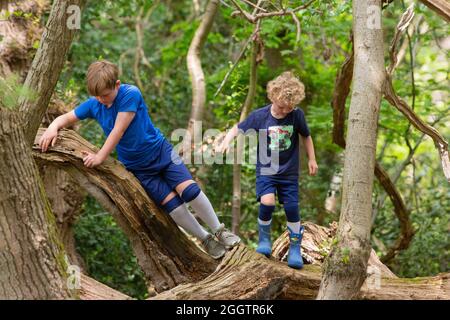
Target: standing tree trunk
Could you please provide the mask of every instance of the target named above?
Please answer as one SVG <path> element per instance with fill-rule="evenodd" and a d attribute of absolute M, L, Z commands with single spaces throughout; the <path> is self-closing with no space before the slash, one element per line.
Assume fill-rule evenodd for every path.
<path fill-rule="evenodd" d="M 19 115 L 0 107 L 0 299 L 62 299 L 70 297 L 65 285 L 65 269 L 64 252 L 62 246 L 58 240 L 54 217 L 48 204 L 39 174 L 24 136 Z"/>
<path fill-rule="evenodd" d="M 355 62 L 353 77 L 353 88 L 349 114 L 349 121 L 345 157 L 343 183 L 343 196 L 341 214 L 337 236 L 337 242 L 333 247 L 327 260 L 319 292 L 317 299 L 351 299 L 357 297 L 360 289 L 366 277 L 367 264 L 370 252 L 370 240 L 372 195 L 375 161 L 377 126 L 382 90 L 385 77 L 383 49 L 383 35 L 381 25 L 381 0 L 353 0 L 353 19 Z"/>
<path fill-rule="evenodd" d="M 37 52 L 33 60 L 31 68 L 26 78 L 25 85 L 35 91 L 38 95 L 37 100 L 32 102 L 26 98 L 20 101 L 20 110 L 24 116 L 25 126 L 25 136 L 29 145 L 33 145 L 34 139 L 53 93 L 61 71 L 66 60 L 66 56 L 68 52 L 77 28 L 76 20 L 81 18 L 79 15 L 86 0 L 54 0 L 48 21 Z"/>
<path fill-rule="evenodd" d="M 201 64 L 201 51 L 211 29 L 215 16 L 219 9 L 220 4 L 220 0 L 210 0 L 207 6 L 206 11 L 200 25 L 196 31 L 194 37 L 191 42 L 187 56 L 187 65 L 192 85 L 192 102 L 190 118 L 188 125 L 188 129 L 191 134 L 193 138 L 193 126 L 195 121 L 202 121 L 206 100 L 206 89 L 204 75 Z"/>

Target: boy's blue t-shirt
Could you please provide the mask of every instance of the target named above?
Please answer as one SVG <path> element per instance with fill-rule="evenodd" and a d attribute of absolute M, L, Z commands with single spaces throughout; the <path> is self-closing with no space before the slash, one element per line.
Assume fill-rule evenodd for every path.
<path fill-rule="evenodd" d="M 119 112 L 136 112 L 135 116 L 123 135 L 116 147 L 118 158 L 128 169 L 143 169 L 160 154 L 161 147 L 164 137 L 158 128 L 154 127 L 148 114 L 148 110 L 140 91 L 136 86 L 125 84 L 121 84 L 117 95 L 111 107 L 101 104 L 96 98 L 92 97 L 85 101 L 74 110 L 76 116 L 81 120 L 88 118 L 93 118 L 100 124 L 106 136 L 110 134 L 114 126 L 116 118 Z"/>
<path fill-rule="evenodd" d="M 310 132 L 303 112 L 300 108 L 296 108 L 283 119 L 278 119 L 272 116 L 271 111 L 271 104 L 253 111 L 243 122 L 238 124 L 238 128 L 248 134 L 252 131 L 247 131 L 252 129 L 259 134 L 258 143 L 258 151 L 256 169 L 257 177 L 261 175 L 275 176 L 293 180 L 298 179 L 299 171 L 299 140 L 298 133 L 307 138 L 310 134 Z M 279 153 L 279 158 L 278 163 L 274 162 L 270 157 L 275 150 Z M 266 141 L 262 141 L 261 133 L 267 133 L 266 137 Z M 260 150 L 261 146 L 266 146 L 266 150 Z M 261 172 L 262 167 L 266 169 Z M 265 168 L 273 168 L 269 170 Z"/>

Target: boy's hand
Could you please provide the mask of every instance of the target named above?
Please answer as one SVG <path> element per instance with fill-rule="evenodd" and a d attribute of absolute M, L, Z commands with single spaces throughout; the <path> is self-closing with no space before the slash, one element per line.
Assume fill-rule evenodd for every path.
<path fill-rule="evenodd" d="M 314 176 L 316 175 L 318 170 L 318 166 L 316 162 L 316 160 L 309 160 L 308 163 L 309 171 L 309 175 Z"/>
<path fill-rule="evenodd" d="M 81 151 L 84 156 L 85 154 L 85 157 L 83 159 L 84 165 L 89 168 L 92 168 L 101 164 L 106 159 L 102 159 L 102 157 L 97 154 L 90 153 L 85 151 Z"/>
<path fill-rule="evenodd" d="M 42 152 L 46 152 L 47 151 L 49 146 L 51 145 L 52 147 L 56 144 L 57 138 L 58 130 L 51 126 L 49 126 L 43 134 L 39 140 L 39 146 Z"/>
<path fill-rule="evenodd" d="M 228 152 L 230 147 L 229 143 L 228 143 L 225 141 L 223 141 L 219 147 L 218 152 L 219 153 L 226 153 Z"/>

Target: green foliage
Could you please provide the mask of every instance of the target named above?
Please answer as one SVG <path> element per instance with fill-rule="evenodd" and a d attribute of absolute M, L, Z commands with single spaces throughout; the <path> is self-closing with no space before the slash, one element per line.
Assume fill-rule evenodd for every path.
<path fill-rule="evenodd" d="M 2 93 L 0 97 L 0 106 L 9 109 L 16 109 L 18 106 L 19 99 L 28 99 L 33 102 L 36 98 L 36 94 L 32 90 L 21 84 L 19 80 L 17 75 L 13 74 L 5 78 L 0 77 L 0 92 Z"/>
<path fill-rule="evenodd" d="M 95 200 L 91 197 L 87 197 L 86 201 L 83 206 L 83 214 L 78 221 L 75 228 L 76 250 L 81 254 L 87 267 L 87 273 L 94 278 L 103 283 L 115 289 L 133 297 L 142 299 L 147 297 L 146 286 L 142 272 L 134 256 L 128 239 L 120 230 L 111 216 L 101 208 Z"/>

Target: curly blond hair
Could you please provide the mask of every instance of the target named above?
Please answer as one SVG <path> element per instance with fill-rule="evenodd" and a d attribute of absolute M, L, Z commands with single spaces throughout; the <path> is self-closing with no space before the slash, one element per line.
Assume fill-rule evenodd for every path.
<path fill-rule="evenodd" d="M 267 88 L 267 94 L 270 101 L 275 102 L 281 102 L 290 106 L 294 106 L 300 103 L 305 97 L 305 86 L 291 71 L 283 72 L 283 73 L 268 83 Z"/>

